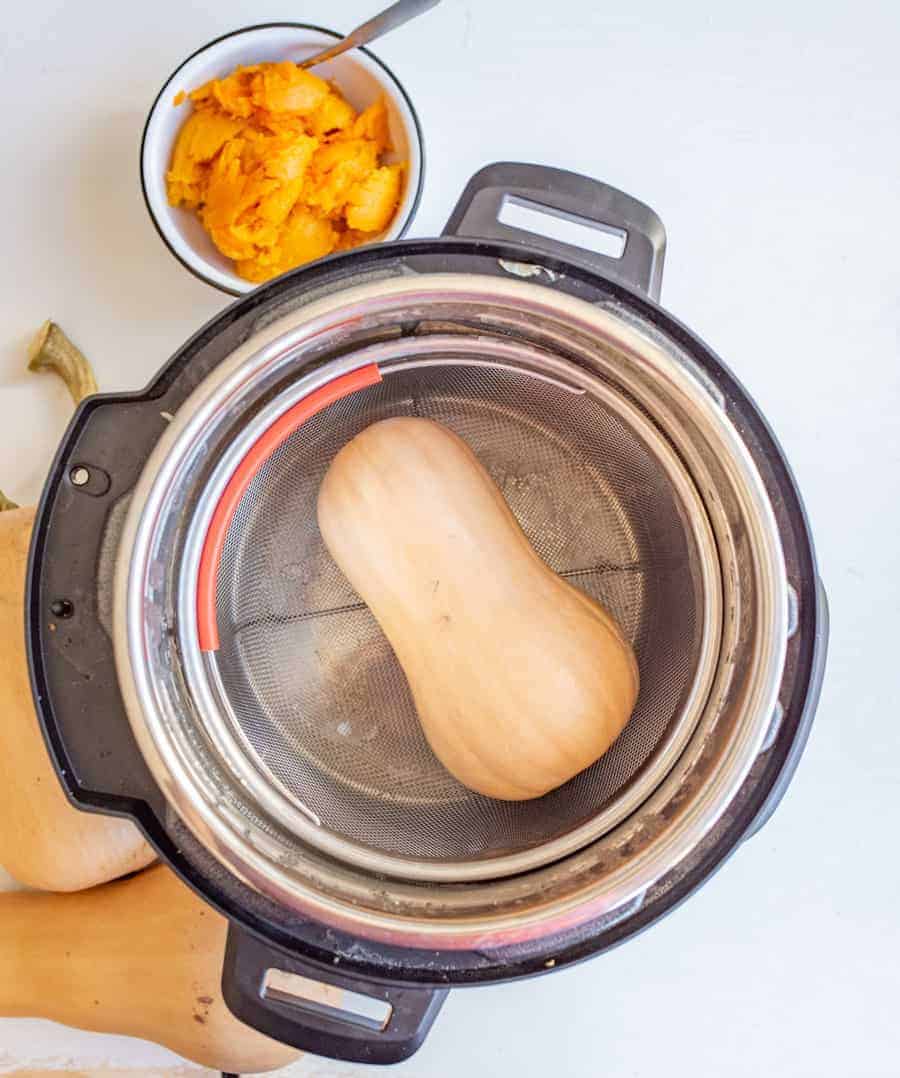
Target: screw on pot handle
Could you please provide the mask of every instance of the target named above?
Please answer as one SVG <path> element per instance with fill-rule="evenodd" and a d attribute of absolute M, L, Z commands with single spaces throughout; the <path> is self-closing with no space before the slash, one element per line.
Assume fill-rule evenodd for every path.
<path fill-rule="evenodd" d="M 346 1062 L 390 1064 L 407 1059 L 421 1046 L 447 995 L 447 989 L 397 988 L 363 979 L 299 959 L 269 945 L 230 924 L 223 967 L 222 990 L 226 1004 L 237 1018 L 260 1032 L 299 1049 Z M 304 992 L 316 984 L 333 986 L 343 990 L 342 1006 L 308 998 Z"/>
<path fill-rule="evenodd" d="M 666 242 L 664 226 L 656 213 L 643 203 L 607 184 L 567 171 L 533 164 L 499 162 L 484 167 L 470 179 L 442 234 L 490 240 L 512 240 L 551 255 L 581 263 L 618 282 L 642 292 L 654 300 L 659 298 Z M 612 249 L 606 253 L 597 250 L 595 240 Z M 575 230 L 584 239 L 568 242 Z M 553 231 L 566 233 L 567 239 L 554 238 Z M 579 245 L 587 239 L 589 247 Z"/>

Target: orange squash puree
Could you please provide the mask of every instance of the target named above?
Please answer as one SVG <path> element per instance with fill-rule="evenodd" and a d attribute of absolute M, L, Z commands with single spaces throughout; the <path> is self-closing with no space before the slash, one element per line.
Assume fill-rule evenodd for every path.
<path fill-rule="evenodd" d="M 389 226 L 400 200 L 404 165 L 381 163 L 390 144 L 386 106 L 383 98 L 358 114 L 331 84 L 288 61 L 239 68 L 226 78 L 212 81 L 188 94 L 193 109 L 179 132 L 166 179 L 169 204 L 195 210 L 219 251 L 234 261 L 236 273 L 251 282 L 263 282 L 307 261 L 366 242 Z"/>

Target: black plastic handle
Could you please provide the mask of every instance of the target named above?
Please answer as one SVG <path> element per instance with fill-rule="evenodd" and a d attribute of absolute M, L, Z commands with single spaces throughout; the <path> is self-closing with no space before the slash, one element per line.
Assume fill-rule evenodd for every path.
<path fill-rule="evenodd" d="M 471 178 L 443 230 L 444 235 L 515 241 L 542 252 L 578 262 L 655 300 L 659 299 L 666 243 L 665 229 L 658 215 L 646 205 L 614 187 L 569 171 L 531 164 L 500 162 L 485 166 Z M 592 226 L 602 231 L 624 233 L 625 243 L 620 258 L 602 254 L 504 223 L 498 219 L 508 200 L 532 207 L 549 215 Z"/>
<path fill-rule="evenodd" d="M 446 998 L 447 989 L 399 988 L 337 972 L 337 968 L 317 965 L 276 949 L 232 924 L 229 928 L 222 979 L 224 1001 L 235 1016 L 258 1031 L 301 1050 L 347 1062 L 390 1064 L 400 1062 L 414 1054 L 423 1042 Z M 266 991 L 266 976 L 271 969 L 323 983 L 386 1003 L 391 1009 L 384 1026 L 326 1005 Z"/>

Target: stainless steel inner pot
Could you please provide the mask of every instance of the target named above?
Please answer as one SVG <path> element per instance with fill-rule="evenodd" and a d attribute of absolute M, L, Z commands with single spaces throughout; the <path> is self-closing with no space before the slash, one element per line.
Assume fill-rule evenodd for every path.
<path fill-rule="evenodd" d="M 130 721 L 155 778 L 184 822 L 229 870 L 278 902 L 367 936 L 462 946 L 481 940 L 509 939 L 624 909 L 690 851 L 720 818 L 763 746 L 773 720 L 789 628 L 789 598 L 778 534 L 764 487 L 722 401 L 676 343 L 613 302 L 591 305 L 534 283 L 458 273 L 379 279 L 300 306 L 258 332 L 196 389 L 158 445 L 134 494 L 116 566 L 115 655 Z M 549 566 L 607 605 L 636 647 L 643 682 L 637 708 L 622 736 L 600 761 L 555 792 L 527 803 L 501 802 L 473 794 L 455 781 L 433 756 L 419 728 L 404 676 L 372 616 L 328 556 L 317 530 L 314 504 L 321 478 L 340 446 L 368 424 L 392 415 L 426 415 L 458 431 L 487 466 L 535 548 Z M 212 522 L 233 477 L 253 445 L 298 403 L 364 366 L 378 369 L 380 380 L 320 410 L 265 457 L 228 524 L 214 588 L 218 649 L 202 650 L 198 625 L 198 580 Z"/>

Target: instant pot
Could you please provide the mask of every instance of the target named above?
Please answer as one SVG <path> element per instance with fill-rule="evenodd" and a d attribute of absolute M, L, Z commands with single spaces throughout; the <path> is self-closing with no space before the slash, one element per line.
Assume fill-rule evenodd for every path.
<path fill-rule="evenodd" d="M 27 637 L 36 706 L 64 789 L 80 808 L 132 818 L 173 870 L 231 922 L 223 971 L 224 1000 L 241 1020 L 283 1042 L 340 1059 L 390 1064 L 420 1046 L 450 987 L 515 979 L 562 968 L 629 938 L 676 906 L 771 815 L 796 767 L 816 706 L 825 658 L 827 614 L 806 516 L 785 456 L 743 386 L 700 339 L 658 305 L 665 245 L 664 227 L 649 207 L 604 184 L 554 169 L 505 162 L 484 168 L 469 182 L 441 238 L 367 246 L 299 269 L 251 293 L 198 330 L 141 393 L 92 396 L 78 409 L 55 460 L 36 519 L 29 571 Z M 642 690 L 632 719 L 608 753 L 561 788 L 531 802 L 501 802 L 469 792 L 442 769 L 421 733 L 405 678 L 375 620 L 329 557 L 317 529 L 315 503 L 320 481 L 339 448 L 373 421 L 396 415 L 429 416 L 461 434 L 494 478 L 534 548 L 552 569 L 610 608 L 638 655 Z M 500 222 L 508 205 L 592 225 L 621 243 L 621 257 L 598 254 Z M 348 989 L 347 1011 L 312 1004 L 297 977 Z M 380 1002 L 379 1014 L 350 1003 L 357 996 Z"/>

